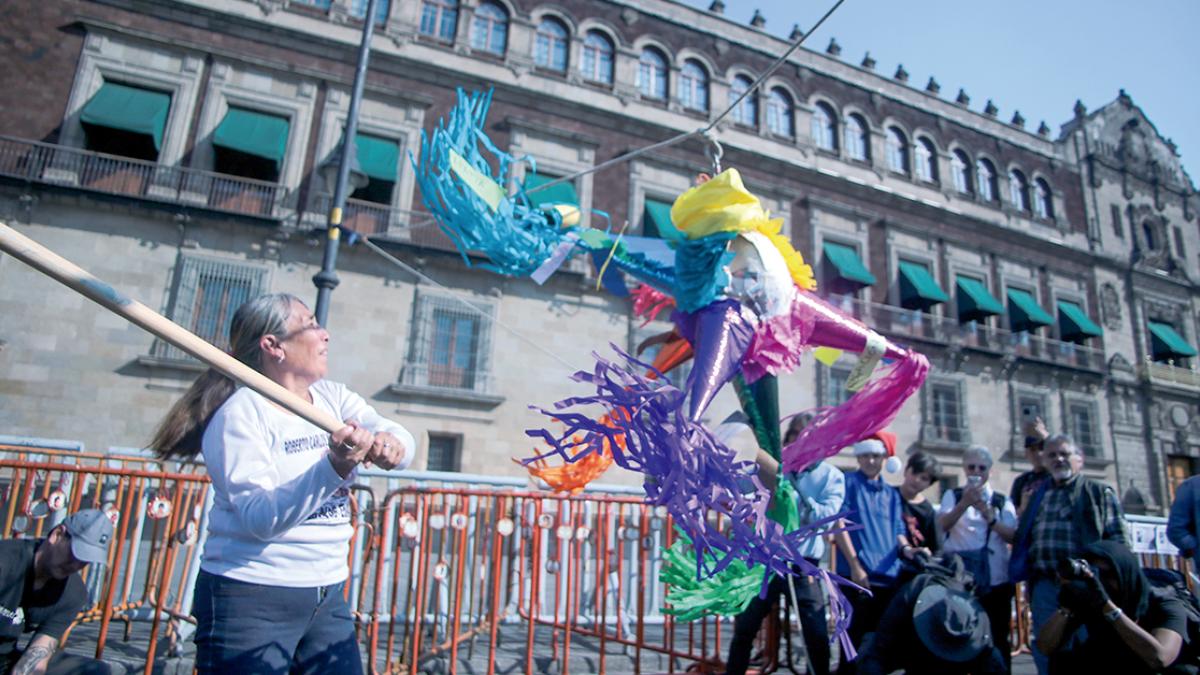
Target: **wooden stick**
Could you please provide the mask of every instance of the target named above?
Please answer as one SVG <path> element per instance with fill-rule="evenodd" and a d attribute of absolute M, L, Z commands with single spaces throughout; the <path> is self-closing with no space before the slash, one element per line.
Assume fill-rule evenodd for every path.
<path fill-rule="evenodd" d="M 323 411 L 189 331 L 140 303 L 125 296 L 111 286 L 0 221 L 0 251 L 5 252 L 171 344 L 328 432 L 332 433 L 345 426 L 343 422 Z"/>

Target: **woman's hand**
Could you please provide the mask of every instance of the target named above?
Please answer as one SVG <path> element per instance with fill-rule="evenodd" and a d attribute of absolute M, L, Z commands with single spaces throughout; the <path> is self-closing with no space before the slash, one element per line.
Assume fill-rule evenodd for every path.
<path fill-rule="evenodd" d="M 360 463 L 366 459 L 374 444 L 374 436 L 367 430 L 358 426 L 356 422 L 352 421 L 331 435 L 329 457 L 332 465 L 339 475 L 344 478 Z"/>
<path fill-rule="evenodd" d="M 385 470 L 389 470 L 403 463 L 407 454 L 407 450 L 398 438 L 388 432 L 380 432 L 374 436 L 373 443 L 367 456 L 367 461 Z"/>

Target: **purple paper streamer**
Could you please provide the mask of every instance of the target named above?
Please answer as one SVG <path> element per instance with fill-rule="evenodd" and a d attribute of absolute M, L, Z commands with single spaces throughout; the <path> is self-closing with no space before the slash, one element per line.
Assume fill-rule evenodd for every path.
<path fill-rule="evenodd" d="M 788 532 L 766 515 L 770 494 L 758 480 L 756 463 L 737 460 L 736 453 L 684 413 L 685 394 L 664 379 L 651 379 L 639 373 L 654 369 L 613 346 L 628 367 L 619 367 L 598 355 L 593 372 L 577 372 L 572 379 L 595 386 L 596 395 L 569 398 L 555 404 L 556 412 L 534 408 L 563 424 L 566 429 L 557 435 L 544 429 L 528 430 L 527 435 L 543 440 L 551 450 L 526 462 L 557 456 L 572 462 L 599 448 L 601 439 L 624 435 L 624 448 L 611 442 L 614 461 L 624 468 L 645 474 L 646 503 L 666 506 L 681 529 L 691 538 L 697 555 L 697 578 L 711 577 L 737 558 L 779 574 L 791 574 L 793 564 L 808 574 L 816 573 L 802 556 L 800 547 L 819 524 Z M 598 406 L 611 413 L 605 425 L 574 408 Z M 722 514 L 725 532 L 710 523 L 709 513 Z M 580 437 L 585 439 L 583 450 L 577 450 Z"/>

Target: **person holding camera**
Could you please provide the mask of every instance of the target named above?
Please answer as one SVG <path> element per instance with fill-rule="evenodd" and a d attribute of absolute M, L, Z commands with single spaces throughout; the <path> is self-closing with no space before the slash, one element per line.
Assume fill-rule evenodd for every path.
<path fill-rule="evenodd" d="M 1035 416 L 1032 409 L 1027 408 L 1022 412 L 1025 422 L 1023 427 L 1024 445 L 1027 461 L 1031 464 L 1031 469 L 1021 474 L 1014 480 L 1010 494 L 1019 516 L 1023 511 L 1023 504 L 1027 502 L 1029 497 L 1049 476 L 1042 460 L 1045 439 L 1049 437 L 1044 421 L 1039 417 Z"/>
<path fill-rule="evenodd" d="M 1014 505 L 1007 496 L 993 489 L 989 480 L 994 460 L 986 447 L 976 445 L 968 448 L 963 455 L 963 469 L 967 479 L 967 487 L 950 490 L 943 495 L 937 522 L 945 534 L 943 549 L 946 553 L 956 553 L 963 559 L 966 570 L 975 578 L 975 594 L 989 617 L 994 643 L 1003 655 L 1006 673 L 1010 665 L 1010 630 L 1014 586 L 1009 577 L 1009 543 L 1013 540 L 1018 520 Z"/>
<path fill-rule="evenodd" d="M 1057 574 L 1060 561 L 1079 556 L 1087 546 L 1105 540 L 1126 544 L 1127 536 L 1121 507 L 1112 487 L 1089 479 L 1077 473 L 1079 448 L 1069 436 L 1059 434 L 1046 439 L 1043 460 L 1052 479 L 1043 483 L 1030 497 L 1019 520 L 1010 561 L 1010 578 L 1014 581 L 1029 581 L 1033 632 L 1036 636 L 1057 609 Z M 1049 670 L 1048 652 L 1039 644 L 1034 644 L 1033 655 L 1040 674 L 1045 675 Z"/>
<path fill-rule="evenodd" d="M 1152 588 L 1133 553 L 1122 543 L 1115 541 L 1098 541 L 1083 548 L 1080 557 L 1065 559 L 1059 568 L 1058 607 L 1036 635 L 1039 647 L 1051 655 L 1049 673 L 1110 672 L 1125 675 L 1196 671 L 1169 669 L 1179 656 L 1186 631 L 1186 608 L 1176 596 Z"/>
<path fill-rule="evenodd" d="M 858 675 L 881 675 L 902 669 L 907 673 L 949 675 L 1001 675 L 1008 672 L 1008 665 L 992 638 L 989 618 L 970 590 L 972 582 L 957 556 L 948 554 L 940 559 L 922 555 L 923 572 L 904 585 L 891 600 L 880 620 L 865 641 L 857 661 Z"/>

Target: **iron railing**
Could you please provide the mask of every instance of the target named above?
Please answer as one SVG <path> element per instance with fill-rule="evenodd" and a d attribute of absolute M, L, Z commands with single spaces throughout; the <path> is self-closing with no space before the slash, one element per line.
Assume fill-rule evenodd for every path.
<path fill-rule="evenodd" d="M 1156 362 L 1151 357 L 1146 357 L 1139 370 L 1143 378 L 1151 383 L 1177 387 L 1193 391 L 1200 391 L 1200 372 L 1189 368 L 1182 367 L 1169 363 Z"/>
<path fill-rule="evenodd" d="M 50 185 L 70 187 L 97 193 L 131 197 L 165 203 L 192 206 L 221 212 L 280 220 L 285 215 L 284 200 L 288 190 L 281 184 L 169 165 L 5 136 L 0 136 L 0 176 Z"/>
<path fill-rule="evenodd" d="M 970 348 L 1094 371 L 1101 371 L 1104 367 L 1104 353 L 1102 349 L 1081 344 L 1051 339 L 1024 331 L 1013 331 L 975 322 L 960 323 L 955 319 L 889 305 L 855 300 L 847 308 L 854 316 L 882 333 L 899 337 Z"/>

